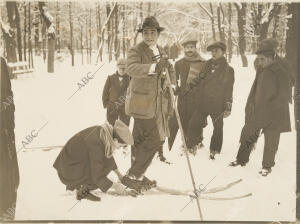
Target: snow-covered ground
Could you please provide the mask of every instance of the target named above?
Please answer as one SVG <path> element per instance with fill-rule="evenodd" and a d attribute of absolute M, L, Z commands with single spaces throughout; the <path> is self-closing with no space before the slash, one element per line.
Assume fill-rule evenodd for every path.
<path fill-rule="evenodd" d="M 20 184 L 18 192 L 16 215 L 16 220 L 167 220 L 195 220 L 200 219 L 195 200 L 185 207 L 191 201 L 188 196 L 160 195 L 144 195 L 136 198 L 108 195 L 101 193 L 101 202 L 92 202 L 83 200 L 70 210 L 77 201 L 74 194 L 69 194 L 65 191 L 65 187 L 59 180 L 55 170 L 52 165 L 61 148 L 45 151 L 40 149 L 22 150 L 22 143 L 27 135 L 42 128 L 26 148 L 62 145 L 73 135 L 84 128 L 104 122 L 106 113 L 103 107 L 101 98 L 103 86 L 107 76 L 115 72 L 115 62 L 110 63 L 106 62 L 90 81 L 70 99 L 68 99 L 78 88 L 78 82 L 90 72 L 95 71 L 103 64 L 71 67 L 70 58 L 63 62 L 56 62 L 55 73 L 51 74 L 46 72 L 46 66 L 40 58 L 35 58 L 36 70 L 33 75 L 25 75 L 17 80 L 12 81 L 16 107 L 16 140 L 20 172 Z M 224 121 L 224 142 L 222 152 L 214 162 L 208 159 L 210 137 L 212 133 L 211 119 L 204 133 L 204 141 L 205 147 L 194 157 L 190 157 L 197 187 L 209 183 L 208 188 L 222 186 L 241 178 L 242 182 L 225 191 L 210 195 L 217 197 L 228 197 L 251 193 L 253 195 L 244 199 L 222 201 L 214 200 L 199 200 L 205 220 L 225 220 L 242 221 L 246 220 L 285 221 L 295 221 L 296 195 L 296 134 L 294 126 L 293 104 L 290 108 L 293 132 L 282 134 L 278 152 L 276 158 L 276 165 L 269 177 L 262 177 L 257 173 L 261 167 L 264 139 L 260 138 L 255 151 L 251 155 L 250 162 L 247 166 L 234 168 L 228 167 L 228 163 L 234 159 L 238 149 L 238 142 L 244 119 L 244 108 L 255 74 L 253 66 L 254 56 L 248 56 L 250 68 L 242 68 L 240 58 L 234 58 L 231 64 L 235 70 L 234 100 L 232 115 Z M 192 189 L 191 181 L 186 159 L 181 153 L 181 141 L 178 133 L 173 150 L 169 152 L 165 143 L 164 154 L 172 163 L 171 165 L 163 164 L 156 157 L 146 173 L 148 177 L 156 179 L 159 185 L 184 190 Z M 126 156 L 120 151 L 114 155 L 121 171 L 125 173 L 130 165 L 130 156 Z M 81 65 L 81 58 L 78 54 L 75 60 Z M 117 178 L 111 173 L 112 180 Z"/>

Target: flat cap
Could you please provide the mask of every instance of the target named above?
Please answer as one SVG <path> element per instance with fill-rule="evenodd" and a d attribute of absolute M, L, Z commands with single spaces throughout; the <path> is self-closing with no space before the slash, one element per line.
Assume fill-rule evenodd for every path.
<path fill-rule="evenodd" d="M 126 59 L 122 58 L 119 58 L 117 61 L 117 66 L 123 65 L 126 66 Z"/>
<path fill-rule="evenodd" d="M 220 41 L 216 41 L 211 44 L 209 46 L 208 44 L 207 51 L 212 51 L 212 49 L 217 48 L 221 48 L 225 53 L 226 49 L 226 44 Z"/>
<path fill-rule="evenodd" d="M 184 46 L 188 44 L 192 44 L 196 45 L 197 43 L 197 37 L 196 33 L 192 32 L 190 33 L 185 36 L 184 37 L 181 41 L 181 45 Z"/>

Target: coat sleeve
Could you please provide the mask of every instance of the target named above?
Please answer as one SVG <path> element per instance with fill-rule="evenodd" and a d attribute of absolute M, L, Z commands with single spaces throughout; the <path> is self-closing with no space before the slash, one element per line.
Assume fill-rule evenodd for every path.
<path fill-rule="evenodd" d="M 231 111 L 233 99 L 233 87 L 235 79 L 234 78 L 234 69 L 230 67 L 229 66 L 229 71 L 227 75 L 228 75 L 227 80 L 225 91 L 224 98 L 224 110 L 228 110 Z"/>
<path fill-rule="evenodd" d="M 91 176 L 93 183 L 94 183 L 102 190 L 100 191 L 106 192 L 112 186 L 113 182 L 107 178 L 108 173 L 112 170 L 116 169 L 117 167 L 115 161 L 113 157 L 109 158 L 106 158 L 104 154 L 104 148 L 103 150 L 99 147 L 101 147 L 105 148 L 103 144 L 99 144 L 93 143 L 95 144 L 89 144 L 88 148 L 89 148 L 90 167 L 91 171 Z"/>
<path fill-rule="evenodd" d="M 142 58 L 141 53 L 139 53 L 137 48 L 134 47 L 129 50 L 127 60 L 127 66 L 126 72 L 130 77 L 137 78 L 150 78 L 152 77 L 148 75 L 150 68 L 152 64 L 142 64 Z"/>
<path fill-rule="evenodd" d="M 276 88 L 275 90 L 276 96 L 275 98 L 271 98 L 271 96 L 270 96 L 268 108 L 273 111 L 274 110 L 276 110 L 283 106 L 283 105 L 289 101 L 289 83 L 287 79 L 285 74 L 279 73 L 277 73 L 277 76 L 274 84 Z"/>
<path fill-rule="evenodd" d="M 111 86 L 110 77 L 108 77 L 105 83 L 102 95 L 102 100 L 104 108 L 106 108 L 109 101 L 109 91 Z"/>

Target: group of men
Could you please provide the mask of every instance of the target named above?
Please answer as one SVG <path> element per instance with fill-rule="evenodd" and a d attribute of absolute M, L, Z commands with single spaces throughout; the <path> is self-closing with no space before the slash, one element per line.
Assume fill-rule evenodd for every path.
<path fill-rule="evenodd" d="M 203 144 L 203 130 L 207 125 L 207 117 L 210 116 L 214 127 L 210 143 L 210 150 L 209 159 L 214 160 L 216 155 L 221 152 L 223 141 L 223 119 L 230 116 L 233 102 L 234 70 L 228 63 L 225 56 L 226 52 L 226 45 L 219 41 L 210 44 L 206 49 L 211 52 L 212 58 L 206 61 L 199 54 L 196 47 L 197 41 L 192 34 L 187 36 L 182 42 L 184 57 L 176 62 L 174 67 L 169 61 L 165 50 L 156 44 L 163 29 L 154 16 L 146 17 L 139 31 L 142 35 L 143 41 L 130 49 L 126 60 L 122 59 L 117 61 L 117 72 L 107 78 L 102 96 L 103 104 L 107 111 L 107 118 L 108 122 L 101 126 L 91 127 L 76 134 L 66 145 L 58 157 L 55 166 L 62 182 L 66 184 L 68 189 L 78 189 L 77 197 L 97 200 L 88 192 L 98 186 L 104 193 L 111 187 L 117 190 L 123 189 L 121 185 L 138 192 L 144 189 L 148 189 L 156 185 L 156 181 L 148 178 L 144 175 L 158 151 L 161 159 L 165 160 L 161 150 L 167 137 L 170 151 L 178 131 L 178 121 L 174 111 L 171 88 L 178 97 L 177 106 L 185 140 L 189 151 L 194 154 Z M 275 163 L 275 155 L 278 148 L 280 133 L 290 131 L 289 103 L 290 90 L 293 83 L 287 63 L 276 55 L 276 47 L 273 40 L 267 40 L 261 43 L 256 53 L 257 57 L 255 62 L 256 76 L 250 92 L 245 110 L 245 122 L 240 139 L 240 147 L 235 161 L 231 162 L 230 166 L 244 166 L 249 160 L 249 156 L 261 132 L 264 133 L 265 141 L 263 161 L 260 173 L 264 176 L 268 175 Z M 131 144 L 131 165 L 125 175 L 119 172 L 112 156 L 113 150 Z M 113 170 L 117 173 L 120 181 L 118 185 L 107 179 L 107 174 Z M 129 130 L 130 116 L 134 119 L 132 135 Z M 72 153 L 77 155 L 74 162 Z M 93 166 L 89 165 L 88 161 L 92 162 Z"/>

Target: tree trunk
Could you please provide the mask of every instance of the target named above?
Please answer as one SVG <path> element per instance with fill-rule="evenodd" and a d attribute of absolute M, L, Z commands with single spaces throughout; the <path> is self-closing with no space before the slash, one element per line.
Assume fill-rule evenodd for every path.
<path fill-rule="evenodd" d="M 272 37 L 275 38 L 277 37 L 277 34 L 278 26 L 280 18 L 280 14 L 282 6 L 280 5 L 278 5 L 278 8 L 276 14 L 274 16 L 274 24 L 273 28 Z"/>
<path fill-rule="evenodd" d="M 111 61 L 110 50 L 111 34 L 111 26 L 112 22 L 111 24 L 112 19 L 110 19 L 107 24 L 107 51 L 109 55 L 109 62 Z M 110 5 L 108 2 L 106 5 L 107 17 L 109 16 L 111 10 Z"/>
<path fill-rule="evenodd" d="M 31 34 L 31 4 L 29 1 L 28 6 L 28 57 L 29 67 L 33 67 L 32 49 Z"/>
<path fill-rule="evenodd" d="M 16 2 L 12 2 L 6 2 L 7 13 L 8 17 L 8 21 L 10 29 L 9 33 L 11 34 L 9 35 L 7 35 L 5 39 L 6 43 L 7 61 L 10 62 L 17 62 L 16 47 L 15 35 L 16 31 L 16 26 L 14 18 L 15 16 L 15 12 Z"/>
<path fill-rule="evenodd" d="M 126 38 L 125 40 L 126 36 L 126 10 L 125 12 L 126 8 L 126 6 L 124 3 L 123 8 L 122 18 L 123 24 L 123 31 L 122 46 L 123 58 L 127 57 L 126 56 Z M 148 4 L 150 4 L 149 2 Z"/>
<path fill-rule="evenodd" d="M 216 41 L 215 25 L 214 18 L 214 13 L 212 3 L 209 3 L 212 17 L 211 18 L 211 24 L 212 28 L 213 40 Z"/>
<path fill-rule="evenodd" d="M 150 16 L 151 10 L 151 2 L 148 2 L 148 12 L 147 16 Z"/>
<path fill-rule="evenodd" d="M 27 22 L 27 7 L 28 6 L 24 5 L 24 29 L 23 44 L 24 48 L 23 50 L 24 58 L 25 62 L 27 60 L 26 58 L 27 44 L 26 46 L 27 34 L 27 29 L 28 31 Z"/>
<path fill-rule="evenodd" d="M 239 52 L 241 56 L 242 62 L 242 66 L 244 67 L 248 67 L 248 63 L 246 55 L 245 56 L 246 44 L 245 30 L 246 22 L 246 7 L 247 7 L 246 3 L 241 3 L 242 7 L 240 8 L 238 4 L 234 3 L 237 9 L 238 17 L 238 25 L 239 39 L 238 44 L 239 42 Z"/>
<path fill-rule="evenodd" d="M 34 27 L 34 41 L 35 55 L 40 55 L 40 51 L 39 36 L 39 31 L 40 17 L 39 13 L 38 8 L 36 5 L 34 8 L 34 19 L 33 23 Z"/>
<path fill-rule="evenodd" d="M 89 17 L 90 15 L 89 20 L 89 54 L 90 64 L 92 61 L 92 40 L 91 25 L 92 21 L 91 20 L 91 16 L 92 12 L 91 11 L 91 7 L 89 11 Z"/>
<path fill-rule="evenodd" d="M 115 29 L 114 33 L 115 37 L 114 42 L 114 52 L 115 60 L 117 60 L 119 58 L 120 54 L 119 40 L 118 35 L 118 29 L 119 21 L 118 17 L 119 11 L 118 12 L 119 5 L 117 5 L 115 11 Z"/>
<path fill-rule="evenodd" d="M 54 62 L 55 44 L 55 30 L 52 22 L 53 20 L 53 18 L 49 12 L 47 11 L 46 6 L 44 2 L 39 2 L 39 8 L 42 16 L 44 20 L 44 22 L 48 29 L 48 70 L 49 73 L 54 73 Z"/>
<path fill-rule="evenodd" d="M 72 10 L 72 2 L 69 2 L 69 17 L 70 33 L 70 48 L 69 48 L 71 55 L 71 63 L 73 67 L 74 65 L 74 56 L 73 41 L 73 25 Z"/>
<path fill-rule="evenodd" d="M 221 41 L 225 43 L 225 39 L 223 30 L 221 22 L 221 15 L 220 15 L 221 13 L 220 6 L 218 6 L 217 9 L 218 26 L 219 33 L 219 37 Z"/>
<path fill-rule="evenodd" d="M 15 13 L 16 17 L 15 18 L 17 31 L 17 35 L 18 51 L 19 61 L 22 61 L 22 36 L 21 31 L 20 16 L 18 8 L 18 2 L 15 6 Z"/>
<path fill-rule="evenodd" d="M 81 48 L 82 62 L 82 66 L 84 63 L 84 59 L 83 44 L 83 27 L 81 23 L 80 25 L 80 44 Z"/>
<path fill-rule="evenodd" d="M 56 48 L 58 52 L 59 54 L 60 52 L 61 47 L 60 38 L 60 4 L 57 0 L 56 11 Z"/>
<path fill-rule="evenodd" d="M 89 38 L 88 33 L 88 13 L 86 9 L 85 20 L 85 26 L 86 30 L 85 28 L 86 44 L 86 52 L 87 60 L 87 64 L 90 64 L 89 57 L 89 40 L 88 36 Z"/>
<path fill-rule="evenodd" d="M 229 62 L 231 62 L 232 56 L 232 7 L 231 3 L 228 3 L 228 56 Z"/>

